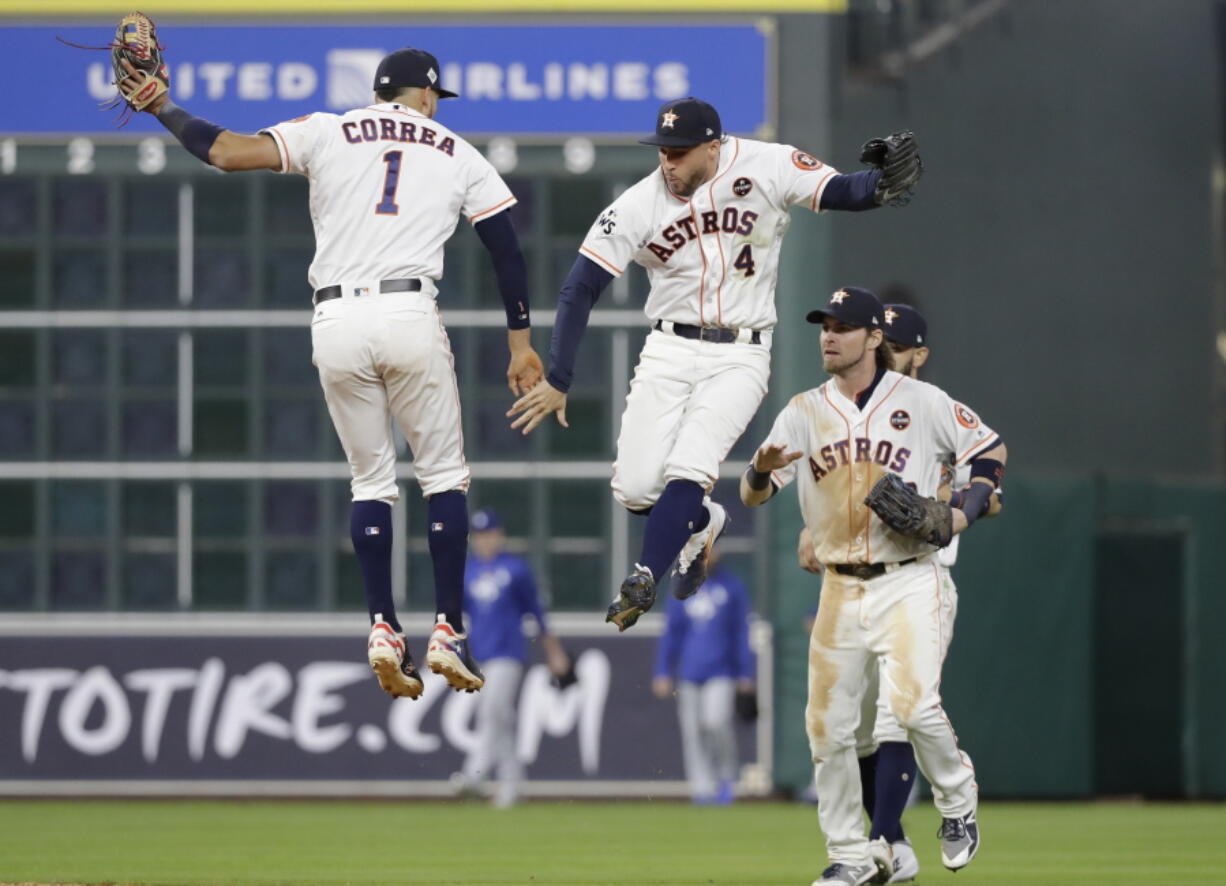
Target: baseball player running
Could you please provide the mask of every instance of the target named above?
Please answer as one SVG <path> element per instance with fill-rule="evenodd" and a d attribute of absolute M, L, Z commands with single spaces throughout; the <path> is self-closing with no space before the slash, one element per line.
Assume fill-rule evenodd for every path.
<path fill-rule="evenodd" d="M 373 104 L 341 114 L 315 113 L 246 136 L 196 117 L 161 94 L 146 103 L 151 84 L 165 80 L 115 56 L 127 76 L 118 80 L 121 93 L 135 109 L 150 112 L 196 157 L 224 171 L 268 169 L 307 176 L 317 249 L 307 277 L 314 291 L 312 329 L 313 357 L 332 419 L 352 471 L 351 537 L 362 573 L 372 626 L 368 639 L 368 659 L 382 689 L 394 696 L 417 698 L 424 688 L 396 616 L 391 594 L 392 506 L 398 497 L 390 419 L 395 418 L 412 449 L 415 474 L 426 499 L 429 548 L 433 565 L 438 616 L 427 647 L 426 664 L 458 690 L 476 691 L 483 685 L 483 674 L 471 656 L 463 628 L 462 603 L 468 529 L 466 494 L 471 477 L 464 457 L 459 402 L 452 355 L 436 302 L 446 242 L 462 214 L 468 217 L 491 256 L 507 316 L 510 362 L 506 379 L 517 396 L 540 381 L 543 366 L 529 343 L 529 316 L 525 265 L 507 209 L 516 202 L 506 184 L 473 146 L 434 119 L 440 99 L 456 96 L 439 84 L 439 65 L 433 54 L 406 47 L 384 57 L 376 71 Z"/>
<path fill-rule="evenodd" d="M 942 602 L 942 577 L 936 553 L 987 511 L 991 494 L 999 484 L 1007 454 L 1003 442 L 975 414 L 937 388 L 890 370 L 892 356 L 884 344 L 885 311 L 873 293 L 852 286 L 835 291 L 826 306 L 807 315 L 808 322 L 820 323 L 823 367 L 833 378 L 793 398 L 781 412 L 741 480 L 741 498 L 747 506 L 761 505 L 794 479 L 816 560 L 825 565 L 822 593 L 810 643 L 807 730 L 815 767 L 819 817 L 831 861 L 814 886 L 856 886 L 893 873 L 875 864 L 863 826 L 855 734 L 871 671 L 876 663 L 888 707 L 914 747 L 920 767 L 933 786 L 935 802 L 943 820 L 939 833 L 943 864 L 954 871 L 970 863 L 980 845 L 976 816 L 977 790 L 971 761 L 959 748 L 939 696 L 941 666 L 947 646 L 945 620 L 934 617 Z M 969 464 L 971 480 L 957 509 L 931 498 L 940 484 L 942 463 Z"/>
<path fill-rule="evenodd" d="M 887 697 L 879 691 L 879 671 L 873 661 L 855 738 L 864 807 L 870 819 L 870 851 L 879 867 L 889 868 L 889 883 L 914 881 L 919 871 L 919 860 L 903 829 L 900 819 L 914 788 L 917 768 L 914 752 L 905 732 L 890 710 Z M 891 350 L 895 372 L 917 379 L 929 356 L 927 321 L 915 308 L 904 304 L 885 304 L 883 313 L 885 345 Z M 957 592 L 950 570 L 956 561 L 960 535 L 937 553 L 941 570 L 941 594 L 939 611 L 946 650 L 951 640 L 957 607 Z M 964 488 L 970 483 L 969 465 L 945 464 L 937 497 L 959 507 Z M 801 530 L 799 552 L 801 567 L 820 576 L 825 570 L 817 560 L 811 535 L 807 527 Z M 1003 507 L 999 490 L 993 492 L 985 517 L 995 517 Z"/>
<path fill-rule="evenodd" d="M 606 619 L 624 631 L 654 604 L 657 583 L 677 560 L 673 594 L 681 600 L 693 594 L 706 578 L 708 552 L 728 524 L 725 509 L 708 497 L 726 455 L 754 415 L 767 390 L 779 250 L 793 204 L 812 210 L 861 210 L 905 202 L 922 169 L 913 137 L 907 132 L 866 143 L 861 158 L 876 168 L 843 176 L 813 156 L 791 146 L 726 136 L 715 107 L 691 96 L 664 104 L 657 117 L 655 132 L 640 142 L 658 148 L 659 168 L 621 194 L 595 221 L 561 290 L 547 378 L 512 405 L 513 425 L 527 433 L 552 412 L 565 427 L 566 392 L 572 381 L 577 349 L 594 303 L 605 286 L 634 260 L 646 269 L 651 285 L 645 311 L 651 327 L 633 377 L 622 418 L 611 487 L 616 500 L 634 513 L 648 515 L 640 555 L 609 608 Z"/>

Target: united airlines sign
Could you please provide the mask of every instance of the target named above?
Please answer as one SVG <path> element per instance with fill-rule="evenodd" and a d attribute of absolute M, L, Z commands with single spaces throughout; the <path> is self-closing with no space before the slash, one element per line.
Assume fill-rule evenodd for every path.
<path fill-rule="evenodd" d="M 465 135 L 549 136 L 554 135 L 626 136 L 650 132 L 659 103 L 692 94 L 716 104 L 727 130 L 748 135 L 768 130 L 772 122 L 770 27 L 748 22 L 696 26 L 614 25 L 385 26 L 381 27 L 283 26 L 198 27 L 159 22 L 170 73 L 172 97 L 200 115 L 236 131 L 251 131 L 315 111 L 339 112 L 371 103 L 374 70 L 385 52 L 410 44 L 431 50 L 442 62 L 442 85 L 460 93 L 460 99 L 444 103 L 440 113 L 448 126 Z M 108 53 L 76 49 L 54 42 L 57 35 L 81 44 L 101 45 L 111 37 L 109 29 L 61 25 L 9 27 L 0 32 L 0 61 L 13 83 L 30 70 L 39 70 L 40 89 L 10 95 L 3 125 L 5 133 L 98 134 L 113 130 L 110 117 L 96 108 L 115 96 Z M 126 127 L 125 133 L 161 132 L 155 121 L 141 116 Z"/>

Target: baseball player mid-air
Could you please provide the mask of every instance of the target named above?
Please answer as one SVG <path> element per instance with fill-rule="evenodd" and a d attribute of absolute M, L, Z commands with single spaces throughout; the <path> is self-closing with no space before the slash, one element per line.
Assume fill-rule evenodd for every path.
<path fill-rule="evenodd" d="M 901 817 L 914 787 L 917 768 L 914 750 L 890 709 L 887 696 L 879 691 L 879 672 L 873 660 L 855 738 L 864 807 L 870 819 L 870 851 L 879 867 L 889 869 L 888 883 L 913 881 L 919 873 L 919 860 L 902 827 Z M 892 353 L 895 372 L 916 379 L 929 356 L 927 321 L 912 305 L 886 304 L 883 311 L 885 344 Z M 950 570 L 955 565 L 960 534 L 937 553 L 941 570 L 940 616 L 942 624 L 942 639 L 947 649 L 953 634 L 953 624 L 957 608 L 957 592 Z M 970 483 L 970 464 L 945 465 L 937 497 L 959 508 L 965 487 Z M 798 551 L 801 565 L 805 570 L 820 576 L 826 570 L 817 560 L 812 536 L 807 527 L 801 529 Z M 999 489 L 992 493 L 986 517 L 995 517 L 1003 506 Z"/>
<path fill-rule="evenodd" d="M 428 502 L 426 516 L 438 614 L 426 653 L 426 663 L 458 690 L 480 690 L 484 677 L 470 654 L 463 628 L 462 603 L 468 529 L 466 494 L 471 477 L 464 456 L 459 400 L 450 346 L 436 304 L 446 242 L 462 214 L 468 217 L 491 257 L 506 311 L 511 359 L 506 378 L 513 393 L 521 394 L 541 380 L 542 364 L 530 344 L 526 268 L 507 209 L 517 201 L 493 168 L 473 146 L 434 119 L 440 99 L 456 96 L 440 85 L 438 60 L 428 52 L 407 47 L 388 54 L 376 68 L 373 104 L 341 114 L 315 113 L 246 136 L 198 118 L 171 102 L 151 23 L 138 13 L 121 22 L 113 55 L 119 89 L 131 108 L 152 113 L 195 157 L 224 171 L 268 169 L 307 176 L 317 249 L 308 273 L 315 309 L 311 324 L 313 357 L 332 419 L 352 472 L 351 536 L 362 573 L 372 626 L 368 639 L 368 658 L 382 688 L 393 696 L 416 698 L 424 689 L 396 615 L 391 593 L 392 505 L 398 498 L 391 419 L 395 418 L 412 451 L 415 475 Z"/>
<path fill-rule="evenodd" d="M 692 595 L 705 580 L 707 554 L 728 523 L 725 509 L 708 498 L 725 456 L 751 420 L 767 391 L 779 251 L 793 204 L 810 210 L 862 210 L 905 202 L 922 169 L 913 136 L 906 132 L 866 143 L 861 158 L 876 168 L 844 176 L 813 156 L 792 147 L 725 135 L 716 108 L 691 96 L 661 106 L 653 134 L 639 141 L 658 148 L 659 168 L 622 193 L 595 221 L 561 290 L 547 378 L 512 405 L 513 425 L 527 433 L 552 412 L 565 427 L 566 392 L 572 383 L 577 349 L 595 302 L 606 285 L 633 261 L 645 267 L 651 284 L 645 311 L 651 327 L 636 367 L 621 422 L 611 488 L 617 501 L 634 513 L 647 515 L 641 553 L 610 607 L 606 618 L 624 631 L 654 604 L 657 584 L 676 559 L 673 593 L 680 599 Z"/>
<path fill-rule="evenodd" d="M 989 510 L 992 493 L 999 486 L 1007 454 L 1003 442 L 969 409 L 935 387 L 890 370 L 893 357 L 884 342 L 885 312 L 873 292 L 847 286 L 835 292 L 825 306 L 806 315 L 809 322 L 821 324 L 822 367 L 833 377 L 822 385 L 791 398 L 741 479 L 741 498 L 747 506 L 761 505 L 786 484 L 796 481 L 802 516 L 814 547 L 814 559 L 825 566 L 821 597 L 810 641 L 807 730 L 814 762 L 820 824 L 825 834 L 830 863 L 814 886 L 855 886 L 894 874 L 889 865 L 877 866 L 864 831 L 855 734 L 872 669 L 879 668 L 880 690 L 894 719 L 906 732 L 943 820 L 939 833 L 943 864 L 954 871 L 967 865 L 978 851 L 977 788 L 971 760 L 960 751 L 939 695 L 941 667 L 947 646 L 946 620 L 933 617 L 942 603 L 943 583 L 937 552 Z M 969 465 L 970 480 L 956 508 L 936 500 L 943 464 Z"/>

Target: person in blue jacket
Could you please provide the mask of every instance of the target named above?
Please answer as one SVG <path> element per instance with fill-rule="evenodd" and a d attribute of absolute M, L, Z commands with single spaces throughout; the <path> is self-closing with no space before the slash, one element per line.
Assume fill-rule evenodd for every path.
<path fill-rule="evenodd" d="M 712 571 L 697 593 L 684 600 L 668 599 L 665 630 L 658 644 L 653 691 L 657 697 L 666 698 L 676 692 L 685 767 L 693 801 L 699 804 L 730 804 L 738 769 L 734 718 L 737 692 L 754 692 L 754 658 L 749 646 L 750 599 L 746 588 L 729 570 L 718 564 L 718 549 L 712 549 Z"/>
<path fill-rule="evenodd" d="M 523 780 L 523 765 L 517 754 L 516 739 L 518 690 L 528 658 L 528 645 L 524 633 L 524 618 L 531 615 L 538 624 L 541 643 L 551 672 L 557 677 L 569 671 L 570 662 L 558 639 L 549 632 L 534 576 L 527 562 L 505 551 L 506 536 L 502 523 L 494 510 L 484 509 L 473 514 L 470 520 L 470 554 L 465 567 L 464 608 L 469 625 L 469 641 L 472 654 L 483 663 L 486 681 L 484 689 L 477 698 L 476 724 L 478 741 L 453 780 L 462 793 L 477 793 L 496 776 L 492 800 L 497 808 L 515 805 Z"/>

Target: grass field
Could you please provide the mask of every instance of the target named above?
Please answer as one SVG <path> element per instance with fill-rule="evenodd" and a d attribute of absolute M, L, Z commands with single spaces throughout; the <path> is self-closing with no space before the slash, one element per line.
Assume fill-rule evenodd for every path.
<path fill-rule="evenodd" d="M 670 803 L 533 803 L 502 812 L 481 805 L 444 803 L 75 801 L 0 801 L 0 883 L 149 884 L 443 884 L 594 886 L 805 886 L 821 872 L 825 857 L 814 809 L 799 805 L 748 803 L 718 810 Z M 983 850 L 970 867 L 956 875 L 940 867 L 935 836 L 937 817 L 929 807 L 912 809 L 904 820 L 921 859 L 920 884 L 1028 886 L 1108 886 L 1226 883 L 1226 805 L 1039 804 L 984 804 L 980 811 Z"/>

